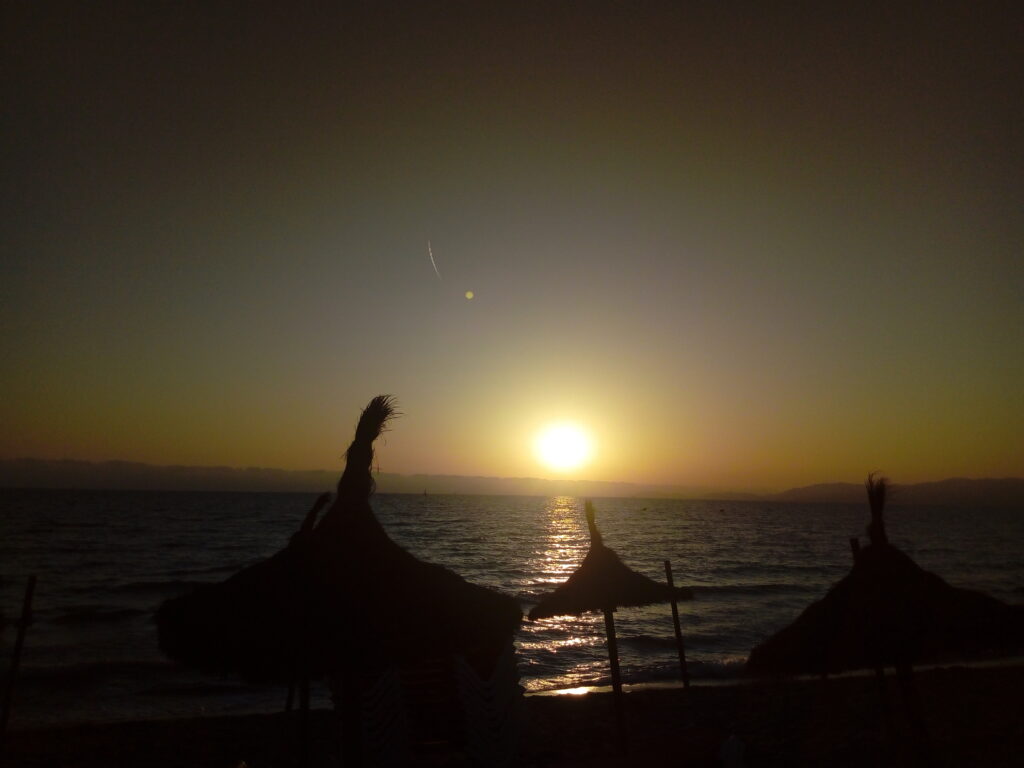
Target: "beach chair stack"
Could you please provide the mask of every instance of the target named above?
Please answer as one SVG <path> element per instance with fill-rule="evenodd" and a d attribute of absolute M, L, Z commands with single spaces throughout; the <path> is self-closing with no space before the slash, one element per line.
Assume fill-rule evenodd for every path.
<path fill-rule="evenodd" d="M 362 741 L 362 764 L 370 766 L 389 766 L 469 764 L 486 768 L 504 768 L 514 763 L 518 739 L 523 690 L 519 683 L 511 641 L 498 659 L 492 673 L 485 679 L 463 655 L 451 655 L 391 667 L 360 695 L 360 721 Z"/>
<path fill-rule="evenodd" d="M 492 676 L 486 680 L 482 679 L 470 664 L 461 656 L 455 657 L 455 669 L 462 707 L 466 740 L 465 751 L 476 764 L 501 768 L 513 764 L 519 739 L 523 690 L 519 680 L 513 645 L 510 641 L 497 662 Z"/>

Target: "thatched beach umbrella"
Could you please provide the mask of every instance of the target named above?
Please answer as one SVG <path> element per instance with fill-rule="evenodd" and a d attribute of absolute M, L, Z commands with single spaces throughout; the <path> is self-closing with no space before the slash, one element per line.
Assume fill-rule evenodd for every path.
<path fill-rule="evenodd" d="M 543 598 L 528 614 L 531 620 L 559 615 L 579 614 L 590 611 L 615 610 L 619 607 L 638 606 L 667 601 L 674 595 L 679 599 L 692 599 L 693 592 L 685 588 L 670 588 L 631 569 L 623 563 L 616 552 L 605 545 L 595 521 L 595 511 L 591 501 L 586 501 L 585 513 L 591 540 L 590 549 L 578 569 L 553 592 Z"/>
<path fill-rule="evenodd" d="M 302 529 L 284 550 L 218 584 L 204 586 L 187 595 L 163 603 L 157 616 L 161 649 L 173 659 L 207 670 L 237 673 L 249 680 L 290 681 L 298 658 L 310 677 L 328 676 L 336 693 L 343 684 L 348 695 L 394 664 L 411 663 L 448 654 L 459 654 L 485 676 L 518 627 L 522 613 L 515 599 L 467 582 L 445 567 L 420 561 L 393 542 L 378 522 L 368 502 L 375 486 L 371 474 L 373 443 L 395 412 L 391 397 L 380 396 L 372 400 L 361 415 L 333 503 L 319 524 L 314 525 L 316 510 L 311 511 Z"/>
<path fill-rule="evenodd" d="M 639 606 L 678 599 L 693 599 L 693 593 L 689 589 L 662 584 L 632 570 L 623 563 L 616 552 L 603 544 L 603 538 L 596 524 L 593 504 L 588 499 L 585 510 L 591 541 L 590 549 L 578 569 L 553 592 L 542 599 L 528 614 L 531 620 L 561 615 L 571 615 L 600 610 L 604 615 L 617 717 L 621 720 L 621 679 L 613 614 L 618 607 Z"/>
<path fill-rule="evenodd" d="M 1008 654 L 1024 649 L 1024 607 L 1009 605 L 980 592 L 953 587 L 938 576 L 919 567 L 909 556 L 887 542 L 883 516 L 888 481 L 871 475 L 866 483 L 873 516 L 868 529 L 871 544 L 857 551 L 853 569 L 821 599 L 807 607 L 795 621 L 753 649 L 746 667 L 751 673 L 826 674 L 855 669 L 891 666 L 906 668 L 915 663 L 953 659 L 962 660 Z"/>
<path fill-rule="evenodd" d="M 362 416 L 335 501 L 316 530 L 310 545 L 311 577 L 319 596 L 313 607 L 313 624 L 332 645 L 343 644 L 366 659 L 411 660 L 455 652 L 483 658 L 510 639 L 523 616 L 515 599 L 470 583 L 445 567 L 421 561 L 397 545 L 383 530 L 367 501 L 374 488 L 370 470 L 372 459 L 372 442 L 394 410 L 389 398 L 375 398 Z"/>
<path fill-rule="evenodd" d="M 156 616 L 160 649 L 171 659 L 205 671 L 221 673 L 236 673 L 249 682 L 291 682 L 298 653 L 296 642 L 303 623 L 309 594 L 307 584 L 309 576 L 306 564 L 308 549 L 297 535 L 289 545 L 268 559 L 248 567 L 221 583 L 204 585 L 183 596 L 167 600 L 160 607 Z M 324 659 L 309 659 L 314 676 L 323 675 Z"/>

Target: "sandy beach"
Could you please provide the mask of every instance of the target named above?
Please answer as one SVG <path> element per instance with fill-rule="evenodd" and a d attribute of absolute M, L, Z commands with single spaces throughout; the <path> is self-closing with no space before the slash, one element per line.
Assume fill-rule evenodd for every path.
<path fill-rule="evenodd" d="M 893 729 L 886 737 L 873 678 L 862 677 L 801 681 L 769 681 L 728 686 L 693 686 L 688 695 L 680 688 L 629 691 L 625 700 L 630 755 L 624 760 L 619 757 L 609 694 L 534 696 L 525 698 L 519 766 L 593 766 L 616 765 L 713 766 L 718 763 L 724 741 L 734 735 L 742 745 L 745 766 L 872 766 L 877 765 L 1018 766 L 1024 749 L 1024 721 L 1021 717 L 1020 692 L 1024 684 L 1024 665 L 986 668 L 951 667 L 916 673 L 928 732 L 924 754 L 914 740 L 893 678 L 889 682 Z M 57 728 L 15 730 L 8 733 L 2 763 L 9 766 L 86 768 L 117 766 L 234 768 L 243 762 L 250 768 L 294 765 L 295 715 L 278 714 L 88 725 Z M 311 720 L 312 766 L 339 766 L 331 711 L 315 711 Z"/>

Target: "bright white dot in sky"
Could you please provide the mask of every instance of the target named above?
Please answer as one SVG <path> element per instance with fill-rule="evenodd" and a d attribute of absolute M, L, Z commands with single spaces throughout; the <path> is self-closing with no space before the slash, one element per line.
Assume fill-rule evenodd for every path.
<path fill-rule="evenodd" d="M 465 295 L 466 299 L 470 300 L 474 298 L 474 292 L 471 290 L 465 292 Z"/>
<path fill-rule="evenodd" d="M 534 445 L 536 454 L 540 461 L 553 470 L 564 471 L 575 469 L 585 464 L 590 458 L 593 448 L 590 438 L 583 429 L 573 423 L 559 423 L 546 426 L 538 435 Z"/>

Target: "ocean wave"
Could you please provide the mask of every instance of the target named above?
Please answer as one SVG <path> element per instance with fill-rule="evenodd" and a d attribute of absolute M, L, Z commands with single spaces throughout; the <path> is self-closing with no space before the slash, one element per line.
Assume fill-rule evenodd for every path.
<path fill-rule="evenodd" d="M 743 676 L 747 658 L 739 657 L 713 661 L 697 660 L 687 660 L 687 673 L 691 679 L 700 680 L 726 680 L 737 679 Z M 629 683 L 656 682 L 678 680 L 682 677 L 678 662 L 670 662 L 661 664 L 642 667 L 630 670 Z"/>
<path fill-rule="evenodd" d="M 228 573 L 233 574 L 262 560 L 261 558 L 241 560 L 227 564 L 216 565 L 204 567 L 175 569 L 167 572 L 168 576 L 176 577 L 202 575 L 211 575 L 223 573 Z"/>
<path fill-rule="evenodd" d="M 579 687 L 603 687 L 611 685 L 611 677 L 605 662 L 579 667 L 566 675 L 564 669 L 552 670 L 544 677 L 524 676 L 521 682 L 528 693 L 545 693 Z M 715 661 L 687 660 L 687 674 L 694 682 L 707 681 L 720 682 L 738 680 L 744 677 L 746 658 L 739 657 Z M 677 660 L 640 666 L 625 665 L 622 674 L 624 684 L 631 685 L 681 683 L 681 671 Z"/>
<path fill-rule="evenodd" d="M 624 647 L 633 649 L 639 651 L 661 651 L 674 650 L 676 647 L 676 641 L 674 636 L 665 636 L 640 634 L 642 635 L 622 636 L 618 638 L 619 644 Z"/>
<path fill-rule="evenodd" d="M 125 608 L 114 608 L 84 607 L 63 614 L 53 619 L 52 623 L 62 625 L 79 625 L 95 623 L 109 623 L 129 620 L 141 615 L 147 615 L 151 612 L 139 609 Z"/>
<path fill-rule="evenodd" d="M 265 547 L 265 543 L 261 541 L 238 541 L 236 542 L 231 542 L 212 544 L 206 544 L 205 549 L 210 552 L 228 552 L 251 551 L 255 549 L 260 549 Z M 181 542 L 175 542 L 174 545 L 180 547 L 194 547 L 196 542 L 190 541 L 183 541 Z M 287 543 L 285 540 L 282 545 Z"/>
<path fill-rule="evenodd" d="M 698 599 L 702 595 L 751 595 L 799 593 L 817 592 L 821 590 L 814 585 L 791 583 L 769 583 L 759 584 L 746 584 L 692 585 L 690 585 Z"/>
<path fill-rule="evenodd" d="M 726 575 L 741 575 L 746 574 L 759 575 L 777 573 L 797 573 L 821 575 L 827 575 L 838 572 L 846 572 L 850 566 L 845 561 L 841 563 L 825 563 L 821 562 L 811 563 L 789 562 L 767 562 L 750 561 L 752 562 L 716 563 L 711 570 L 716 578 L 720 578 Z"/>
<path fill-rule="evenodd" d="M 110 567 L 110 563 L 109 559 L 96 559 L 92 560 L 79 561 L 75 563 L 75 568 L 79 574 L 94 571 L 100 571 Z"/>
<path fill-rule="evenodd" d="M 211 583 L 210 581 L 178 580 L 156 581 L 144 581 L 128 582 L 112 586 L 108 590 L 118 593 L 149 593 L 166 595 L 183 593 Z"/>

